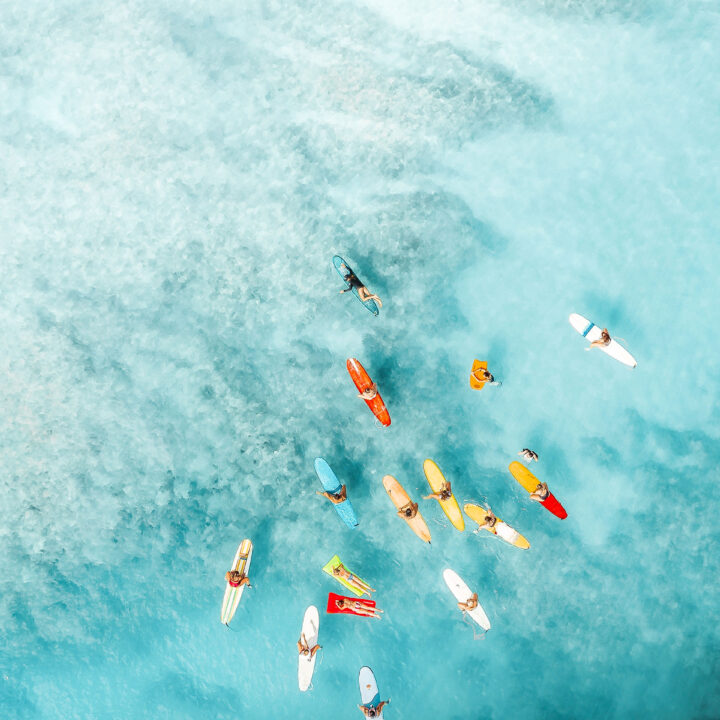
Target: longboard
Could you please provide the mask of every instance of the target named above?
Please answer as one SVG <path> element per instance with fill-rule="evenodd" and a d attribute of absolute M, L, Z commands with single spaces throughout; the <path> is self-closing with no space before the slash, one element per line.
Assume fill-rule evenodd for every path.
<path fill-rule="evenodd" d="M 487 369 L 487 361 L 480 361 L 475 359 L 472 366 L 470 376 L 470 387 L 473 389 L 480 390 L 486 385 L 487 381 L 478 381 L 473 375 L 477 370 L 482 369 Z"/>
<path fill-rule="evenodd" d="M 603 330 L 584 317 L 576 313 L 572 313 L 569 317 L 569 322 L 573 328 L 590 342 L 600 339 Z M 611 337 L 610 343 L 606 346 L 598 346 L 598 349 L 609 355 L 623 364 L 632 368 L 637 367 L 637 362 L 633 356 L 621 345 Z"/>
<path fill-rule="evenodd" d="M 515 461 L 509 464 L 509 471 L 521 486 L 530 494 L 535 491 L 540 481 L 537 478 L 528 468 L 518 461 Z M 567 513 L 564 508 L 553 494 L 549 493 L 547 498 L 539 504 L 544 507 L 550 512 L 561 519 L 567 518 Z"/>
<path fill-rule="evenodd" d="M 335 255 L 333 258 L 333 263 L 337 271 L 343 279 L 347 283 L 346 279 L 351 273 L 355 274 L 346 262 L 341 256 Z M 374 300 L 368 300 L 364 301 L 360 298 L 359 293 L 357 288 L 353 287 L 352 292 L 361 304 L 375 316 L 379 315 L 379 308 Z"/>
<path fill-rule="evenodd" d="M 346 588 L 358 596 L 362 596 L 364 593 L 371 597 L 371 592 L 360 590 L 353 585 L 346 579 L 333 574 L 333 570 L 341 564 L 353 575 L 361 582 L 367 584 L 364 580 L 348 569 L 340 559 L 338 555 L 334 555 L 328 563 L 323 567 L 323 571 L 340 583 Z"/>
<path fill-rule="evenodd" d="M 523 549 L 529 549 L 530 545 L 526 538 L 504 522 L 499 517 L 493 529 L 483 526 L 482 529 L 516 547 Z M 464 511 L 469 517 L 480 525 L 483 523 L 487 512 L 483 507 L 473 504 L 464 504 Z"/>
<path fill-rule="evenodd" d="M 244 590 L 245 586 L 233 587 L 227 581 L 221 612 L 221 622 L 226 625 L 229 625 L 235 613 Z M 239 546 L 235 555 L 231 569 L 236 570 L 247 576 L 251 561 L 253 547 L 252 542 L 248 539 L 244 539 Z"/>
<path fill-rule="evenodd" d="M 467 585 L 454 570 L 448 568 L 443 571 L 443 577 L 446 584 L 458 602 L 466 602 L 474 594 Z M 490 622 L 483 608 L 479 604 L 473 609 L 465 612 L 482 628 L 487 632 L 491 627 Z"/>
<path fill-rule="evenodd" d="M 365 666 L 359 670 L 359 684 L 362 706 L 375 708 L 380 704 L 380 696 L 376 680 L 372 671 L 369 667 Z M 374 716 L 380 720 L 383 718 L 382 709 L 380 713 L 381 714 Z"/>
<path fill-rule="evenodd" d="M 314 462 L 315 470 L 320 480 L 325 491 L 331 494 L 336 494 L 340 492 L 342 486 L 337 477 L 328 464 L 323 458 L 316 458 Z M 353 507 L 348 498 L 343 502 L 338 504 L 332 503 L 339 516 L 348 527 L 352 529 L 358 525 L 358 520 Z"/>
<path fill-rule="evenodd" d="M 349 358 L 346 363 L 348 371 L 359 393 L 361 393 L 372 387 L 373 382 L 360 362 L 354 358 Z M 391 420 L 388 411 L 379 392 L 370 400 L 364 400 L 370 409 L 383 426 L 390 426 Z"/>
<path fill-rule="evenodd" d="M 305 612 L 302 625 L 301 633 L 305 638 L 307 645 L 311 649 L 317 644 L 319 633 L 319 615 L 317 607 L 310 605 Z M 298 676 L 299 689 L 304 692 L 309 688 L 311 683 L 316 659 L 315 655 L 310 656 L 304 655 L 299 653 Z"/>
<path fill-rule="evenodd" d="M 457 500 L 453 494 L 448 500 L 437 500 L 442 509 L 450 521 L 457 530 L 462 531 L 465 529 L 465 522 Z M 444 477 L 438 466 L 430 459 L 426 459 L 423 465 L 423 469 L 429 484 L 433 492 L 440 492 L 445 481 Z"/>
<path fill-rule="evenodd" d="M 386 475 L 383 479 L 383 485 L 395 507 L 399 510 L 410 503 L 411 499 L 397 480 L 392 475 Z M 427 525 L 424 519 L 418 510 L 417 514 L 412 518 L 403 517 L 413 532 L 422 540 L 429 543 L 431 542 L 431 535 Z"/>

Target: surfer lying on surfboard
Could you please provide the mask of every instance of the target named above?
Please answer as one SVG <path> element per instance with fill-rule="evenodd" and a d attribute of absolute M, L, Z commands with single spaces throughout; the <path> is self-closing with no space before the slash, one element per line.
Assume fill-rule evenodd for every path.
<path fill-rule="evenodd" d="M 371 293 L 368 289 L 350 269 L 344 263 L 339 266 L 342 270 L 347 272 L 343 279 L 348 283 L 348 287 L 339 291 L 340 293 L 344 293 L 356 288 L 361 301 L 365 302 L 369 300 L 374 300 L 381 309 L 382 307 L 382 300 L 375 294 Z"/>
<path fill-rule="evenodd" d="M 379 613 L 383 613 L 383 610 L 378 609 L 367 604 L 367 601 L 357 600 L 352 600 L 341 597 L 335 601 L 336 607 L 340 610 L 352 610 L 352 612 L 358 615 L 380 619 L 382 617 Z"/>
<path fill-rule="evenodd" d="M 317 644 L 310 648 L 303 632 L 299 641 L 298 639 L 297 646 L 299 654 L 305 656 L 314 657 L 315 653 L 322 647 Z"/>
<path fill-rule="evenodd" d="M 381 712 L 384 705 L 390 702 L 390 700 L 379 702 L 377 706 L 372 706 L 358 705 L 359 708 L 363 713 L 366 718 L 376 718 L 380 717 Z"/>
<path fill-rule="evenodd" d="M 465 602 L 458 602 L 458 606 L 463 612 L 470 611 L 474 609 L 478 606 L 478 597 L 477 593 L 473 593 L 469 599 Z"/>
<path fill-rule="evenodd" d="M 484 521 L 482 524 L 478 523 L 479 527 L 477 528 L 475 532 L 482 528 L 486 527 L 492 532 L 496 534 L 495 526 L 498 521 L 498 519 L 490 509 L 487 509 L 484 517 Z"/>
<path fill-rule="evenodd" d="M 373 382 L 372 386 L 371 386 L 365 390 L 358 394 L 358 397 L 362 399 L 367 401 L 372 400 L 377 396 L 378 392 L 377 387 L 377 383 Z"/>
<path fill-rule="evenodd" d="M 360 592 L 366 593 L 369 595 L 376 591 L 362 580 L 350 572 L 342 564 L 338 564 L 332 571 L 333 576 L 344 579 L 348 583 L 354 587 Z"/>
<path fill-rule="evenodd" d="M 346 485 L 343 484 L 339 492 L 332 494 L 334 493 L 316 491 L 316 493 L 325 497 L 329 500 L 334 504 L 341 504 L 347 500 Z"/>
<path fill-rule="evenodd" d="M 417 503 L 409 502 L 398 510 L 397 513 L 400 516 L 407 519 L 412 519 L 417 515 L 419 506 Z"/>
<path fill-rule="evenodd" d="M 449 481 L 444 481 L 441 488 L 440 492 L 434 492 L 427 496 L 423 496 L 423 499 L 435 499 L 439 501 L 443 500 L 448 500 L 452 497 L 451 484 Z"/>
<path fill-rule="evenodd" d="M 530 499 L 534 501 L 542 503 L 547 499 L 550 493 L 547 483 L 543 482 L 539 482 L 534 492 L 530 493 Z"/>
<path fill-rule="evenodd" d="M 611 337 L 606 327 L 601 332 L 601 336 L 596 340 L 590 343 L 590 346 L 585 350 L 589 350 L 594 347 L 605 347 L 609 345 L 611 341 Z"/>
<path fill-rule="evenodd" d="M 249 578 L 240 572 L 236 570 L 231 570 L 226 573 L 225 578 L 228 583 L 231 587 L 240 587 L 245 585 L 251 588 Z M 248 556 L 244 556 L 245 558 Z"/>

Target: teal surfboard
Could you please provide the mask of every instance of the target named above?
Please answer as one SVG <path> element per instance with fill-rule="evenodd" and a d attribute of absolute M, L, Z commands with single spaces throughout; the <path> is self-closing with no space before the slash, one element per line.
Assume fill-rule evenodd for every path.
<path fill-rule="evenodd" d="M 342 485 L 326 461 L 322 458 L 316 458 L 314 463 L 315 469 L 325 491 L 331 494 L 335 494 L 341 491 Z M 332 504 L 338 514 L 348 527 L 352 529 L 358 525 L 358 520 L 354 510 L 348 498 L 347 500 L 339 504 Z"/>
<path fill-rule="evenodd" d="M 342 257 L 337 255 L 333 257 L 333 264 L 343 280 L 347 282 L 346 278 L 354 273 L 348 264 Z M 379 313 L 379 308 L 374 300 L 370 300 L 364 301 L 360 299 L 358 289 L 353 286 L 352 291 L 357 298 L 373 315 L 377 316 Z"/>

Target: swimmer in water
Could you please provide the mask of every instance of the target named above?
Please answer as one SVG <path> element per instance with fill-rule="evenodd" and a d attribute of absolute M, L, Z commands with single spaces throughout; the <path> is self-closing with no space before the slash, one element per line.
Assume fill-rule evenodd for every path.
<path fill-rule="evenodd" d="M 363 284 L 352 271 L 351 272 L 344 263 L 339 266 L 345 273 L 344 279 L 348 286 L 347 288 L 340 290 L 340 293 L 344 293 L 357 288 L 359 299 L 364 302 L 374 300 L 381 309 L 382 307 L 382 300 L 376 295 L 371 293 Z"/>
<path fill-rule="evenodd" d="M 427 496 L 423 496 L 423 499 L 435 499 L 439 501 L 449 500 L 452 496 L 451 483 L 447 481 L 444 481 L 441 490 L 438 492 L 434 492 Z"/>
<path fill-rule="evenodd" d="M 346 485 L 343 485 L 338 493 L 334 493 L 316 491 L 316 493 L 325 497 L 329 500 L 334 504 L 340 504 L 346 501 L 347 497 L 346 490 Z"/>
<path fill-rule="evenodd" d="M 527 448 L 525 448 L 517 454 L 522 457 L 529 462 L 534 461 L 539 461 L 537 453 Z"/>

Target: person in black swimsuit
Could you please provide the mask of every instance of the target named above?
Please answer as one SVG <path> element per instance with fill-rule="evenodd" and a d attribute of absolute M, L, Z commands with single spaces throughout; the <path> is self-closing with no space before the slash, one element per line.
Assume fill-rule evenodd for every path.
<path fill-rule="evenodd" d="M 346 273 L 344 277 L 345 282 L 348 283 L 348 287 L 339 291 L 340 293 L 344 293 L 357 288 L 359 299 L 364 302 L 374 299 L 380 308 L 382 308 L 382 302 L 378 296 L 370 292 L 353 272 L 344 264 L 339 265 Z"/>

